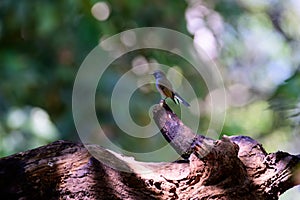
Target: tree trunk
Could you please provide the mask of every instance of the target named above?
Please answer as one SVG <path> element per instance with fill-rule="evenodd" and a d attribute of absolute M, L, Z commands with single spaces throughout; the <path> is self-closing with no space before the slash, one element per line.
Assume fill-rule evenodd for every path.
<path fill-rule="evenodd" d="M 2 199 L 227 199 L 234 200 L 247 199 L 251 200 L 258 199 L 278 199 L 280 194 L 299 183 L 299 178 L 296 177 L 296 167 L 300 159 L 299 155 L 295 156 L 284 152 L 279 152 L 267 154 L 261 145 L 250 137 L 242 136 L 224 137 L 220 140 L 214 141 L 203 136 L 194 136 L 191 141 L 189 136 L 194 134 L 189 130 L 166 105 L 157 105 L 154 109 L 154 118 L 162 133 L 172 145 L 176 151 L 181 153 L 184 157 L 189 158 L 189 162 L 163 163 L 143 163 L 107 150 L 95 145 L 86 145 L 85 148 L 82 144 L 63 141 L 58 141 L 48 145 L 0 159 L 0 190 Z M 119 162 L 123 167 L 129 169 L 131 173 L 116 170 L 100 162 L 89 154 L 91 150 L 109 158 L 114 162 Z M 136 166 L 148 168 L 153 173 L 140 173 Z M 189 139 L 183 139 L 183 136 Z"/>

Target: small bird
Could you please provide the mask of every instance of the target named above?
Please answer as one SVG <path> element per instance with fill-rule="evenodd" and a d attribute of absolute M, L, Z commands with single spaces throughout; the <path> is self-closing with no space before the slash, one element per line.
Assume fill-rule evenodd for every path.
<path fill-rule="evenodd" d="M 188 107 L 191 105 L 185 101 L 180 95 L 173 91 L 172 86 L 170 82 L 166 77 L 166 76 L 162 71 L 158 70 L 156 70 L 153 74 L 156 80 L 156 87 L 158 91 L 159 91 L 162 96 L 165 96 L 164 100 L 169 97 L 170 98 L 177 104 L 179 102 Z"/>

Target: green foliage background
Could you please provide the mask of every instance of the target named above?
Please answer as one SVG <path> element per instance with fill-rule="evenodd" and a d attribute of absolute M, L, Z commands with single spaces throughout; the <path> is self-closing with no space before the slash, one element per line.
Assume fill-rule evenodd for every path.
<path fill-rule="evenodd" d="M 109 7 L 109 17 L 102 21 L 97 20 L 90 11 L 98 1 L 86 0 L 40 1 L 36 0 L 26 1 L 2 0 L 0 6 L 0 156 L 5 156 L 39 146 L 59 139 L 72 140 L 79 140 L 72 117 L 71 102 L 73 84 L 77 71 L 87 54 L 103 39 L 128 29 L 143 27 L 155 26 L 173 29 L 196 38 L 200 30 L 210 31 L 215 42 L 213 59 L 218 65 L 223 76 L 228 95 L 227 115 L 222 134 L 232 135 L 239 134 L 253 137 L 262 143 L 268 151 L 285 150 L 294 153 L 299 153 L 299 125 L 300 121 L 299 96 L 300 77 L 298 68 L 300 59 L 300 31 L 298 23 L 300 18 L 300 4 L 295 1 L 249 1 L 245 0 L 221 1 L 177 1 L 167 0 L 137 1 L 133 0 L 121 1 L 114 0 L 104 1 Z M 136 51 L 113 63 L 103 80 L 101 87 L 102 92 L 96 96 L 96 108 L 104 126 L 119 145 L 130 150 L 140 149 L 149 150 L 155 144 L 159 146 L 165 143 L 160 137 L 150 141 L 145 140 L 137 142 L 129 138 L 119 136 L 117 128 L 111 114 L 109 100 L 113 86 L 122 74 L 130 69 L 132 61 L 138 56 L 180 69 L 191 82 L 199 98 L 196 102 L 205 107 L 205 100 L 208 94 L 205 83 L 194 80 L 194 70 L 183 60 L 161 51 Z M 149 123 L 148 109 L 160 99 L 152 84 L 146 91 L 135 93 L 136 103 L 129 108 L 139 125 Z M 205 129 L 209 120 L 209 114 L 202 112 L 201 116 L 199 132 Z"/>

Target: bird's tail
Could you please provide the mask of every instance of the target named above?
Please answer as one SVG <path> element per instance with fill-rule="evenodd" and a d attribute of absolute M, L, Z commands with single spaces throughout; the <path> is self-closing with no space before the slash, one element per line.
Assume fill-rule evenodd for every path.
<path fill-rule="evenodd" d="M 185 101 L 181 96 L 176 93 L 174 95 L 174 99 L 178 100 L 178 101 L 187 107 L 191 106 L 190 105 L 187 101 Z"/>

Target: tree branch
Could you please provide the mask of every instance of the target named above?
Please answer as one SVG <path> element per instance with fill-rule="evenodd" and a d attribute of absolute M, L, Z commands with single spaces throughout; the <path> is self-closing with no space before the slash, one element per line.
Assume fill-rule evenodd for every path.
<path fill-rule="evenodd" d="M 249 199 L 278 199 L 279 194 L 298 184 L 299 180 L 295 176 L 300 156 L 294 156 L 284 152 L 279 152 L 267 154 L 261 144 L 249 137 L 243 136 L 224 137 L 220 140 L 215 141 L 206 137 L 197 135 L 182 123 L 178 118 L 166 105 L 156 105 L 153 111 L 155 121 L 161 129 L 164 136 L 172 145 L 176 151 L 183 154 L 185 158 L 189 158 L 189 163 L 143 163 L 94 145 L 87 146 L 90 151 L 97 152 L 97 156 L 104 156 L 114 162 L 119 162 L 126 169 L 132 172 L 128 173 L 116 170 L 100 162 L 89 154 L 89 152 L 82 144 L 60 141 L 22 153 L 0 159 L 0 192 L 4 199 L 127 199 Z M 149 169 L 153 173 L 140 173 L 137 168 Z"/>

